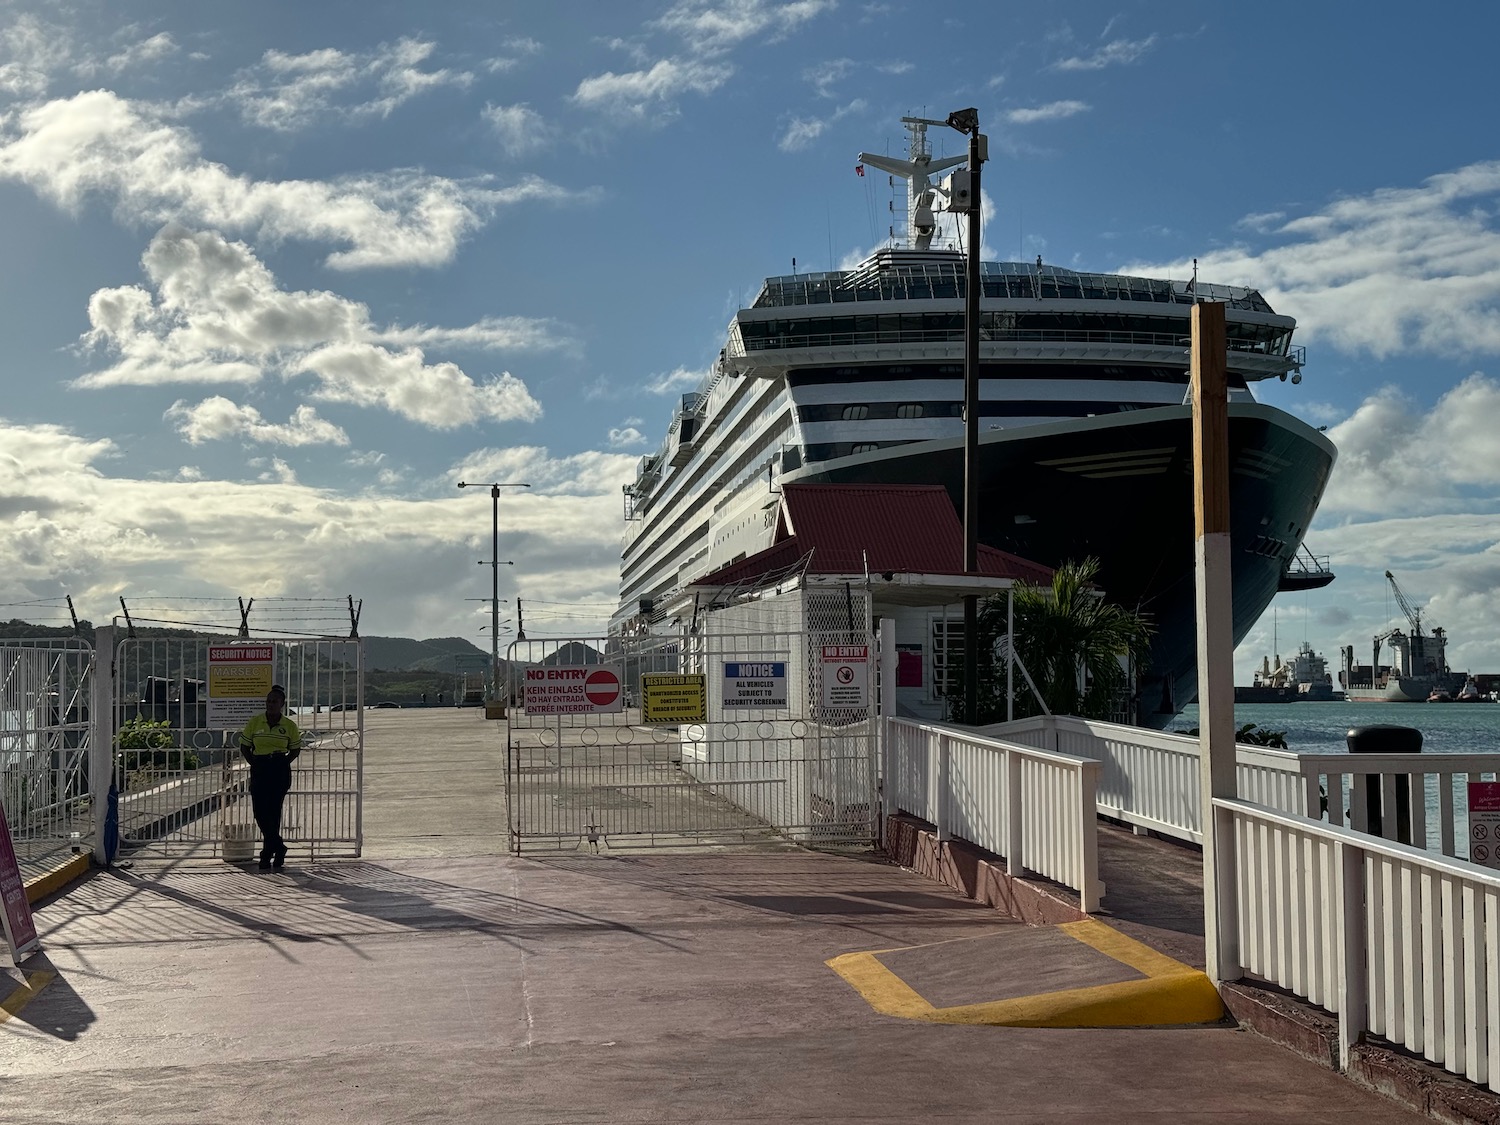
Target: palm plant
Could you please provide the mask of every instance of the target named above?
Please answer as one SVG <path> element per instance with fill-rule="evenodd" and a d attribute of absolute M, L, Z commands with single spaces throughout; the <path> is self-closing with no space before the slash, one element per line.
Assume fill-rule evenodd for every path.
<path fill-rule="evenodd" d="M 1014 652 L 1030 674 L 1050 713 L 1096 718 L 1108 717 L 1129 685 L 1127 668 L 1146 653 L 1152 628 L 1142 616 L 1105 600 L 1094 584 L 1101 563 L 1092 556 L 1080 562 L 1067 561 L 1056 568 L 1049 588 L 1019 582 L 1014 589 Z M 1006 631 L 1007 605 L 1003 594 L 987 598 L 979 610 L 980 679 L 978 717 L 981 724 L 1005 719 L 1005 661 L 1000 645 Z M 1017 675 L 1014 714 L 1019 718 L 1041 713 L 1036 697 Z M 961 688 L 949 696 L 953 716 L 964 714 Z M 963 683 L 961 672 L 955 676 L 957 686 Z"/>

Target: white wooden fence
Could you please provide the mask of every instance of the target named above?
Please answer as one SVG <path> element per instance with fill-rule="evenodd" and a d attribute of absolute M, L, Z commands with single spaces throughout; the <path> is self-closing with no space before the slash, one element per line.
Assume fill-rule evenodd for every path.
<path fill-rule="evenodd" d="M 1078 755 L 1046 750 L 985 736 L 969 729 L 943 724 L 888 717 L 886 726 L 884 795 L 887 809 L 906 812 L 935 824 L 940 839 L 959 837 L 1005 857 L 1011 875 L 1028 869 L 1078 891 L 1084 911 L 1097 911 L 1105 888 L 1098 878 L 1096 807 L 1100 763 Z"/>
<path fill-rule="evenodd" d="M 1432 852 L 1238 800 L 1219 800 L 1214 805 L 1230 815 L 1237 865 L 1238 954 L 1243 968 L 1339 1015 L 1341 1062 L 1347 1066 L 1351 1049 L 1368 1030 L 1470 1080 L 1496 1089 L 1500 1074 L 1500 875 Z"/>

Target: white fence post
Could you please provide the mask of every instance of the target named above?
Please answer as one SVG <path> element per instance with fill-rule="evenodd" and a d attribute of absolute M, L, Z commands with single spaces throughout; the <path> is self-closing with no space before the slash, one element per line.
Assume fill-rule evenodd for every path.
<path fill-rule="evenodd" d="M 880 803 L 876 828 L 879 839 L 884 843 L 886 834 L 886 818 L 895 811 L 890 803 L 891 723 L 896 715 L 897 657 L 894 622 L 888 619 L 881 621 L 879 641 L 880 719 L 878 725 L 878 753 L 877 758 L 879 773 L 874 787 Z"/>
<path fill-rule="evenodd" d="M 1097 760 L 1080 763 L 1078 772 L 1080 781 L 1080 866 L 1078 881 L 1081 908 L 1086 914 L 1099 911 L 1104 888 L 1098 876 L 1097 814 L 1096 810 L 1098 781 L 1102 766 Z"/>
<path fill-rule="evenodd" d="M 95 629 L 92 679 L 89 704 L 90 712 L 89 786 L 93 825 L 91 848 L 96 863 L 102 866 L 107 862 L 106 822 L 109 804 L 108 799 L 113 773 L 115 630 L 113 626 L 102 626 Z"/>
<path fill-rule="evenodd" d="M 1352 1048 L 1362 1040 L 1367 1022 L 1367 945 L 1365 891 L 1365 856 L 1362 850 L 1347 841 L 1336 843 L 1339 857 L 1337 870 L 1340 884 L 1340 927 L 1339 1040 L 1340 1068 L 1346 1070 L 1350 1064 Z"/>
<path fill-rule="evenodd" d="M 951 838 L 946 825 L 947 801 L 950 765 L 949 756 L 949 737 L 944 733 L 938 737 L 936 772 L 937 776 L 934 791 L 935 822 L 937 841 L 942 842 Z"/>
<path fill-rule="evenodd" d="M 1022 755 L 1006 749 L 1006 845 L 1007 873 L 1015 878 L 1024 875 L 1023 843 Z"/>

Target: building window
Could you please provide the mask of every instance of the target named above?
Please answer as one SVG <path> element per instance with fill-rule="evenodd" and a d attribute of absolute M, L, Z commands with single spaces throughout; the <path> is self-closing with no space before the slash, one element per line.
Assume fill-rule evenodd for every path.
<path fill-rule="evenodd" d="M 896 414 L 898 418 L 906 419 L 923 417 L 924 412 L 923 405 L 919 403 L 906 403 L 898 405 Z"/>
<path fill-rule="evenodd" d="M 851 448 L 851 455 L 869 452 L 878 450 L 880 447 L 878 443 L 856 443 Z"/>
<path fill-rule="evenodd" d="M 862 420 L 868 417 L 869 409 L 867 405 L 860 404 L 846 406 L 842 409 L 842 420 Z"/>
<path fill-rule="evenodd" d="M 943 697 L 949 684 L 950 668 L 953 675 L 960 674 L 964 645 L 964 633 L 962 617 L 956 620 L 936 619 L 932 621 L 932 696 L 939 698 Z M 961 684 L 954 682 L 953 687 L 961 691 Z"/>

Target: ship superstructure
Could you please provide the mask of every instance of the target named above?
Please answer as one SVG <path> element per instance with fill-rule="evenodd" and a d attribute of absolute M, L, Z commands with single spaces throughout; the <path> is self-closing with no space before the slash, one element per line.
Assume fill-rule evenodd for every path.
<path fill-rule="evenodd" d="M 1462 691 L 1466 676 L 1450 670 L 1446 656 L 1447 636 L 1443 627 L 1424 628 L 1422 608 L 1411 602 L 1389 570 L 1385 576 L 1398 605 L 1409 626 L 1409 631 L 1395 627 L 1372 637 L 1372 662 L 1367 671 L 1356 666 L 1352 645 L 1344 648 L 1344 676 L 1348 701 L 1353 702 L 1425 702 L 1435 693 L 1453 695 Z M 1390 648 L 1390 663 L 1383 667 L 1381 657 L 1383 646 Z"/>
<path fill-rule="evenodd" d="M 1248 631 L 1272 597 L 1300 546 L 1334 461 L 1332 444 L 1301 421 L 1255 401 L 1249 386 L 1267 378 L 1300 380 L 1304 353 L 1292 343 L 1294 319 L 1276 313 L 1255 289 L 1071 270 L 1038 262 L 982 262 L 980 345 L 981 542 L 1048 565 L 1097 555 L 1107 596 L 1149 615 L 1158 629 L 1138 708 L 1143 721 L 1164 722 L 1195 695 L 1190 422 L 1187 357 L 1192 304 L 1209 299 L 1227 306 L 1236 641 Z M 881 249 L 852 270 L 768 277 L 751 305 L 734 315 L 723 351 L 699 387 L 681 400 L 661 449 L 643 458 L 626 491 L 620 604 L 611 627 L 625 631 L 673 629 L 660 615 L 671 595 L 707 572 L 769 545 L 778 490 L 786 482 L 941 484 L 961 503 L 965 269 L 963 254 L 940 242 L 930 210 L 942 196 L 921 123 L 907 123 L 913 138 L 908 162 L 881 159 L 879 166 L 912 181 L 907 208 L 911 245 Z"/>

